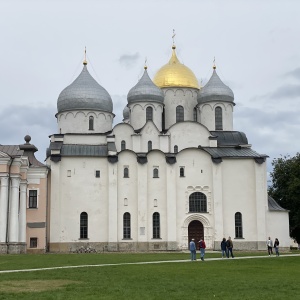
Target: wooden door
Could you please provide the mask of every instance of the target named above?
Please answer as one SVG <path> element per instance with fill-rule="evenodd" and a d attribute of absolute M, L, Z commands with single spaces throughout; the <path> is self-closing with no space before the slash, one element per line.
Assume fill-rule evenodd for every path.
<path fill-rule="evenodd" d="M 199 246 L 199 243 L 200 239 L 204 239 L 204 231 L 203 224 L 199 221 L 195 220 L 191 222 L 188 227 L 188 237 L 189 243 L 193 238 L 195 241 L 196 247 L 198 250 Z"/>

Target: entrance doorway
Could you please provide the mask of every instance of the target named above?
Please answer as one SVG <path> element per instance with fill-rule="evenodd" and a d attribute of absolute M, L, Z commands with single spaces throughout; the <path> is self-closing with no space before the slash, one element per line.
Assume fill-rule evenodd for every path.
<path fill-rule="evenodd" d="M 198 241 L 199 243 L 200 239 L 204 239 L 204 231 L 203 224 L 199 221 L 195 220 L 191 222 L 190 223 L 188 227 L 188 240 L 190 243 L 191 239 L 194 239 L 195 241 L 196 246 L 198 249 Z"/>

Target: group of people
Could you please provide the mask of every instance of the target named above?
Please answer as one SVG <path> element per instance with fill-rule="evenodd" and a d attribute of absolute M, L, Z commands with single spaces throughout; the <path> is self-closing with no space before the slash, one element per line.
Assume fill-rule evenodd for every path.
<path fill-rule="evenodd" d="M 222 258 L 224 258 L 226 256 L 228 259 L 230 254 L 232 258 L 234 258 L 233 251 L 233 243 L 230 236 L 229 236 L 227 240 L 225 239 L 227 238 L 223 238 L 222 243 L 221 241 L 221 246 Z"/>
<path fill-rule="evenodd" d="M 198 245 L 200 252 L 200 257 L 201 261 L 205 261 L 204 260 L 206 245 L 204 240 L 200 239 L 199 243 L 198 241 L 199 247 Z M 191 261 L 196 261 L 196 244 L 194 239 L 193 238 L 190 242 Z"/>
<path fill-rule="evenodd" d="M 279 242 L 278 238 L 275 238 L 274 245 L 272 239 L 271 240 L 270 236 L 266 242 L 268 253 L 269 256 L 273 255 L 273 248 L 274 246 L 276 256 L 279 256 Z"/>
<path fill-rule="evenodd" d="M 222 239 L 221 246 L 222 258 L 227 257 L 228 259 L 231 254 L 232 259 L 233 257 L 234 259 L 233 250 L 233 243 L 230 236 L 229 236 L 227 240 L 224 238 Z M 275 239 L 274 244 L 270 237 L 269 237 L 266 243 L 267 245 L 268 252 L 269 256 L 273 255 L 273 248 L 274 246 L 276 256 L 279 256 L 279 242 L 278 238 Z M 204 260 L 206 245 L 204 239 L 200 239 L 199 243 L 198 241 L 199 246 L 198 247 L 200 251 L 200 258 L 203 262 Z M 190 242 L 191 261 L 196 261 L 196 244 L 194 239 L 193 238 Z"/>

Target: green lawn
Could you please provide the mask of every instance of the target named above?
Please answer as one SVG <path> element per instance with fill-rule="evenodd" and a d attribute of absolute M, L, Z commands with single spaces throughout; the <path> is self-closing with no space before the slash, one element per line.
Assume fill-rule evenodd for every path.
<path fill-rule="evenodd" d="M 48 270 L 30 272 L 0 273 L 0 299 L 173 299 L 282 299 L 300 299 L 300 257 L 285 256 L 277 257 L 267 257 L 265 253 L 250 253 L 236 252 L 236 258 L 247 255 L 262 255 L 267 258 L 240 259 L 227 259 L 210 261 L 209 258 L 220 257 L 220 253 L 206 253 L 206 262 L 189 262 L 189 253 L 162 253 L 128 254 L 120 253 L 98 254 L 56 254 L 34 255 L 0 255 L 0 270 L 9 270 L 33 268 L 86 265 L 127 263 L 153 261 L 171 261 L 166 263 L 156 264 L 121 265 Z M 184 262 L 172 262 L 172 260 L 187 260 Z"/>

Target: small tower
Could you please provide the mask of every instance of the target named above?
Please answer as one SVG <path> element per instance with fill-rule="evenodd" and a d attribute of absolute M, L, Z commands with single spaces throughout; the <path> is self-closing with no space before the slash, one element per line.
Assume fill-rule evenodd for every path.
<path fill-rule="evenodd" d="M 196 77 L 192 71 L 178 60 L 176 53 L 176 47 L 173 42 L 172 51 L 172 55 L 168 63 L 160 68 L 156 74 L 153 80 L 154 83 L 163 90 L 165 97 L 164 103 L 165 105 L 165 129 L 167 129 L 177 122 L 186 121 L 195 121 L 195 111 L 197 104 L 197 96 L 199 88 L 198 82 Z"/>
<path fill-rule="evenodd" d="M 130 123 L 133 127 L 136 130 L 141 128 L 145 125 L 147 121 L 151 121 L 155 124 L 159 131 L 163 130 L 162 129 L 162 116 L 164 104 L 164 95 L 162 91 L 153 83 L 149 76 L 147 72 L 147 66 L 145 66 L 143 75 L 136 85 L 130 90 L 127 96 L 128 103 L 128 107 L 130 110 Z"/>
<path fill-rule="evenodd" d="M 234 95 L 231 89 L 226 85 L 222 82 L 217 73 L 215 63 L 213 66 L 213 72 L 211 77 L 205 86 L 199 91 L 198 98 L 198 106 L 200 113 L 200 123 L 207 127 L 211 131 L 218 130 L 229 131 L 233 131 L 233 108 L 235 104 L 234 101 Z"/>
<path fill-rule="evenodd" d="M 92 77 L 88 71 L 86 58 L 85 56 L 83 63 L 83 69 L 79 76 L 67 87 L 59 95 L 57 102 L 57 115 L 56 113 L 59 133 L 63 134 L 68 133 L 104 133 L 110 131 L 112 128 L 112 123 L 114 115 L 112 112 L 113 108 L 113 105 L 111 97 L 107 91 Z"/>

